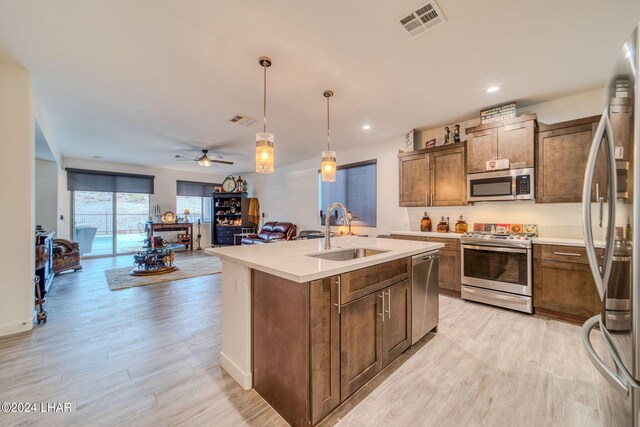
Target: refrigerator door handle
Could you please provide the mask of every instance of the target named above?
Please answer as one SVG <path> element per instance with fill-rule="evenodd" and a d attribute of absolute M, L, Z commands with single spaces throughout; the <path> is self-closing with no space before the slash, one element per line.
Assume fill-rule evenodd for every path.
<path fill-rule="evenodd" d="M 615 229 L 615 196 L 611 197 L 616 192 L 616 173 L 613 140 L 613 134 L 607 108 L 603 113 L 595 133 L 586 166 L 582 201 L 583 230 L 585 239 L 585 247 L 590 267 L 600 298 L 604 300 L 606 286 L 610 273 L 612 261 L 612 252 L 608 249 L 613 247 L 613 240 Z M 608 163 L 609 216 L 608 220 L 607 243 L 605 250 L 605 261 L 601 271 L 597 258 L 593 237 L 591 207 L 591 191 L 598 153 L 606 133 L 606 155 Z M 604 198 L 598 194 L 598 202 L 601 208 Z"/>
<path fill-rule="evenodd" d="M 629 395 L 629 382 L 627 378 L 623 379 L 615 372 L 608 367 L 596 352 L 594 349 L 590 339 L 590 333 L 596 326 L 600 325 L 600 315 L 596 315 L 586 321 L 582 328 L 582 337 L 583 345 L 587 352 L 587 354 L 592 363 L 599 372 L 612 386 L 625 395 Z M 608 342 L 608 338 L 603 333 L 603 338 L 612 357 L 619 371 L 627 372 L 625 368 L 618 365 L 619 357 L 616 352 L 612 352 L 612 345 Z M 605 329 L 601 326 L 599 326 L 602 332 Z"/>

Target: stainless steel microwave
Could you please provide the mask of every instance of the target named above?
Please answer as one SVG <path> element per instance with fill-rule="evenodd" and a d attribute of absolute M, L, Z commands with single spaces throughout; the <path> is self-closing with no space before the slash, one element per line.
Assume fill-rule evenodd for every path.
<path fill-rule="evenodd" d="M 513 169 L 480 173 L 468 174 L 467 181 L 468 201 L 472 202 L 481 201 L 497 201 L 520 200 L 534 200 L 534 168 L 524 168 L 520 169 Z"/>

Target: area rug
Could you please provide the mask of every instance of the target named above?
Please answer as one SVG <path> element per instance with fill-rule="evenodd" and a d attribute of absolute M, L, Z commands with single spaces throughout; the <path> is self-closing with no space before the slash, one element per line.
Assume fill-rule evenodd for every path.
<path fill-rule="evenodd" d="M 106 270 L 105 274 L 109 288 L 111 291 L 160 283 L 220 273 L 222 271 L 220 258 L 214 256 L 195 256 L 191 257 L 176 257 L 174 264 L 178 267 L 177 271 L 165 274 L 148 276 L 130 276 L 129 273 L 134 266 Z"/>

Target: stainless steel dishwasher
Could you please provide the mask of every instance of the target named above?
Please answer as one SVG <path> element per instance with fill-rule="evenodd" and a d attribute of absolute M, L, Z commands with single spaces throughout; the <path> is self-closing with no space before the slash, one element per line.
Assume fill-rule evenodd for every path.
<path fill-rule="evenodd" d="M 437 251 L 435 251 L 412 256 L 412 345 L 414 344 L 432 330 L 437 332 L 437 328 L 439 321 L 439 256 Z"/>

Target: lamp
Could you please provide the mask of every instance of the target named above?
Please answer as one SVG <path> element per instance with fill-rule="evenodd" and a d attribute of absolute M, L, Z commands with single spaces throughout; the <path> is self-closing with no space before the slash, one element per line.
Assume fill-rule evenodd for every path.
<path fill-rule="evenodd" d="M 327 90 L 323 92 L 323 94 L 327 101 L 327 151 L 322 151 L 322 157 L 321 170 L 322 182 L 336 182 L 336 152 L 330 150 L 330 117 L 329 100 L 334 94 L 332 90 Z"/>
<path fill-rule="evenodd" d="M 267 79 L 266 81 L 267 68 L 272 65 L 271 59 L 265 56 L 261 56 L 259 59 L 259 64 L 263 67 L 264 73 L 263 96 L 263 119 L 264 123 L 263 128 L 263 133 L 256 133 L 256 173 L 274 173 L 274 135 L 267 133 L 266 122 L 266 101 Z"/>
<path fill-rule="evenodd" d="M 211 161 L 206 155 L 205 157 L 198 160 L 199 165 L 207 167 L 211 165 Z"/>

